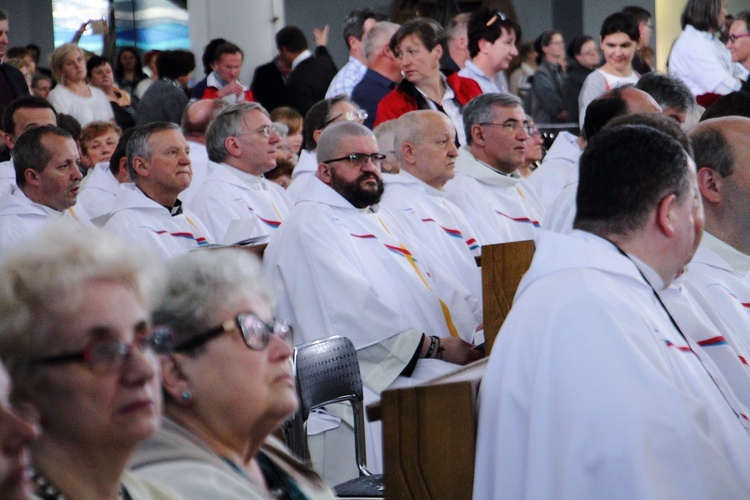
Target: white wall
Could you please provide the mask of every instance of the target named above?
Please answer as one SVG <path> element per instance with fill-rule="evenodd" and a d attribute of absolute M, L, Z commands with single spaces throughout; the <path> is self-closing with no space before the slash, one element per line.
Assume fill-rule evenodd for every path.
<path fill-rule="evenodd" d="M 10 35 L 9 40 L 9 47 L 26 45 L 33 42 L 42 48 L 41 61 L 41 66 L 48 66 L 48 58 L 54 49 L 54 36 L 52 18 L 51 0 L 11 0 L 0 3 L 0 7 L 5 11 L 9 18 Z"/>
<path fill-rule="evenodd" d="M 206 44 L 213 38 L 224 38 L 240 46 L 245 54 L 242 74 L 239 80 L 249 85 L 255 67 L 270 61 L 276 54 L 274 34 L 285 25 L 284 0 L 188 0 L 191 49 L 196 55 L 197 63 L 194 80 L 196 81 L 204 76 L 200 59 Z"/>

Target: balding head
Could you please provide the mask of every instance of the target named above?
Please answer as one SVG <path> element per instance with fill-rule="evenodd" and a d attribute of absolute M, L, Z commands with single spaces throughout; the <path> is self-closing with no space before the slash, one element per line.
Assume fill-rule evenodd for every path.
<path fill-rule="evenodd" d="M 662 109 L 652 96 L 645 92 L 632 87 L 627 87 L 622 89 L 621 95 L 627 104 L 628 114 L 657 113 L 661 113 Z"/>
<path fill-rule="evenodd" d="M 211 120 L 217 114 L 228 104 L 221 99 L 211 99 L 195 101 L 186 108 L 183 114 L 181 122 L 181 128 L 184 135 L 188 140 L 204 144 L 206 131 Z"/>
<path fill-rule="evenodd" d="M 583 126 L 583 134 L 586 140 L 590 141 L 609 121 L 619 116 L 634 114 L 653 113 L 661 113 L 662 109 L 650 95 L 631 86 L 613 88 L 592 101 L 586 109 L 585 120 Z"/>
<path fill-rule="evenodd" d="M 401 116 L 397 122 L 394 140 L 394 146 L 400 167 L 435 189 L 442 189 L 446 182 L 454 177 L 455 158 L 458 154 L 453 140 L 455 136 L 455 130 L 449 118 L 443 113 L 430 110 L 408 112 Z"/>
<path fill-rule="evenodd" d="M 750 255 L 750 176 L 750 150 L 746 146 L 750 141 L 750 118 L 742 117 L 721 117 L 700 122 L 689 134 L 694 149 L 700 190 L 704 203 L 706 218 L 706 230 L 715 236 L 742 252 Z"/>

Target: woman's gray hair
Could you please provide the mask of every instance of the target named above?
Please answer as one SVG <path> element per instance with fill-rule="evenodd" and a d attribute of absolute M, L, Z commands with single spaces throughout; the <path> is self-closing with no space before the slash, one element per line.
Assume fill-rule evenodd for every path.
<path fill-rule="evenodd" d="M 225 249 L 197 251 L 171 260 L 167 265 L 167 289 L 152 316 L 156 325 L 170 327 L 174 333 L 174 341 L 179 344 L 227 320 L 220 315 L 228 309 L 232 309 L 242 300 L 253 297 L 259 297 L 267 301 L 273 309 L 275 300 L 264 275 L 258 258 L 245 250 L 229 248 Z"/>
<path fill-rule="evenodd" d="M 100 281 L 114 281 L 133 291 L 140 303 L 149 311 L 160 288 L 162 274 L 153 260 L 127 246 L 116 237 L 94 228 L 80 227 L 64 221 L 56 221 L 47 225 L 38 236 L 9 254 L 0 270 L 0 354 L 19 389 L 29 383 L 29 358 L 42 354 L 50 334 L 56 334 L 59 318 L 75 314 L 81 308 L 86 283 Z"/>
<path fill-rule="evenodd" d="M 206 146 L 208 154 L 210 160 L 216 162 L 223 162 L 228 155 L 225 143 L 226 139 L 232 136 L 237 137 L 243 133 L 243 122 L 245 113 L 255 110 L 258 110 L 270 118 L 269 114 L 264 107 L 257 103 L 240 103 L 228 106 L 218 113 L 209 125 L 206 134 Z"/>
<path fill-rule="evenodd" d="M 334 123 L 329 126 L 323 131 L 319 137 L 317 151 L 317 157 L 320 163 L 339 157 L 342 144 L 342 139 L 346 137 L 364 137 L 368 136 L 375 139 L 373 132 L 362 124 L 347 121 Z"/>

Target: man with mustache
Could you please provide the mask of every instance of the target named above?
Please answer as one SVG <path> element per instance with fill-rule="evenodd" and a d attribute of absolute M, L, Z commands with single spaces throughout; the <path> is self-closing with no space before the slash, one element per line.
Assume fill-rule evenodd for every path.
<path fill-rule="evenodd" d="M 155 122 L 137 128 L 129 140 L 127 147 L 127 167 L 135 186 L 121 188 L 115 200 L 111 215 L 102 229 L 118 235 L 122 240 L 151 250 L 164 260 L 181 255 L 212 242 L 208 232 L 203 224 L 195 215 L 184 209 L 178 197 L 191 183 L 192 173 L 188 144 L 178 126 L 170 122 Z"/>
<path fill-rule="evenodd" d="M 332 335 L 348 336 L 356 346 L 365 392 L 365 403 L 375 400 L 385 388 L 426 380 L 479 358 L 481 354 L 463 339 L 470 338 L 477 325 L 472 309 L 461 287 L 451 287 L 450 274 L 415 241 L 410 230 L 379 204 L 384 188 L 380 169 L 385 158 L 379 151 L 375 137 L 364 125 L 343 121 L 326 128 L 320 136 L 317 149 L 318 171 L 284 223 L 274 234 L 264 256 L 264 267 L 280 292 L 278 314 L 295 327 L 295 342 L 300 343 Z M 377 471 L 380 467 L 377 455 L 381 448 L 376 432 L 368 425 L 368 435 L 376 441 L 368 443 L 368 464 Z"/>
<path fill-rule="evenodd" d="M 529 137 L 524 111 L 520 99 L 509 94 L 490 93 L 479 96 L 471 100 L 464 109 L 463 116 L 468 145 L 460 148 L 456 163 L 456 177 L 446 184 L 447 199 L 456 204 L 474 225 L 480 245 L 534 239 L 540 226 L 543 212 L 537 197 L 522 181 L 517 169 L 526 163 L 526 143 Z"/>
<path fill-rule="evenodd" d="M 16 185 L 11 186 L 10 190 L 0 195 L 0 250 L 12 247 L 36 234 L 44 224 L 54 218 L 61 217 L 87 224 L 88 219 L 81 207 L 75 207 L 82 177 L 78 167 L 80 159 L 78 149 L 72 137 L 68 132 L 53 125 L 46 125 L 29 130 L 19 136 L 14 145 L 13 165 L 16 173 Z"/>

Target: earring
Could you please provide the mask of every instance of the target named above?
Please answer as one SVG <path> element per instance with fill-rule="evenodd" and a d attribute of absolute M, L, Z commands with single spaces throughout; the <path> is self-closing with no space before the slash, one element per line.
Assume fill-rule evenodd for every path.
<path fill-rule="evenodd" d="M 181 397 L 182 401 L 187 402 L 191 401 L 192 399 L 192 395 L 191 391 L 187 390 L 186 390 L 181 393 Z"/>

